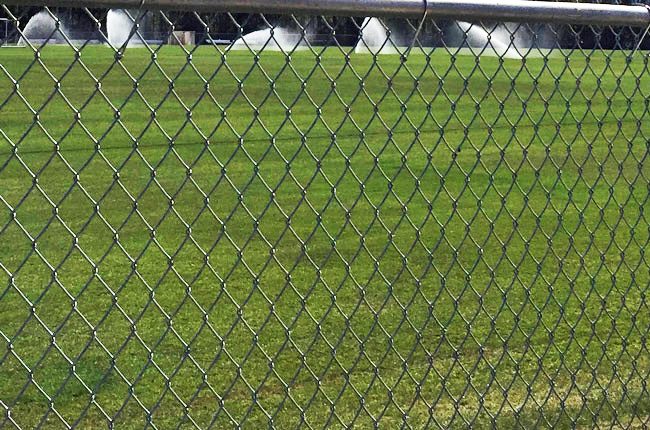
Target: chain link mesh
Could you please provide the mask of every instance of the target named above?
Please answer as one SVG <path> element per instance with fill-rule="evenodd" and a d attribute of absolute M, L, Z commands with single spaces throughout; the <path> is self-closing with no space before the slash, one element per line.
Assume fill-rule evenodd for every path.
<path fill-rule="evenodd" d="M 650 326 L 648 241 L 650 95 L 649 42 L 638 28 L 432 21 L 409 20 L 2 7 L 8 30 L 0 55 L 0 428 L 109 428 L 538 427 L 647 427 L 650 415 L 648 334 Z"/>

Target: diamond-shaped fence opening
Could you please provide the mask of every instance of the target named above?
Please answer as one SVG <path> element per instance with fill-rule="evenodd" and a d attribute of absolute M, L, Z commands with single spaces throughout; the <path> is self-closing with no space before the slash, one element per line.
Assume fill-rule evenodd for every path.
<path fill-rule="evenodd" d="M 636 26 L 475 21 L 428 16 L 424 19 L 191 12 L 3 6 L 0 12 L 0 418 L 0 428 L 57 428 L 402 427 L 646 427 L 650 416 L 648 333 L 650 329 L 648 242 L 650 109 L 649 38 Z"/>

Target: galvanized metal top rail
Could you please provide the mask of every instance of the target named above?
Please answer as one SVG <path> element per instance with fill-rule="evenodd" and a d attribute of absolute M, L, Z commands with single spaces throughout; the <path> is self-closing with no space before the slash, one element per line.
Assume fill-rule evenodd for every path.
<path fill-rule="evenodd" d="M 132 8 L 190 10 L 206 12 L 253 12 L 279 14 L 297 14 L 359 16 L 388 16 L 408 18 L 421 18 L 427 8 L 427 16 L 434 18 L 449 18 L 471 21 L 485 20 L 519 22 L 545 22 L 575 24 L 644 26 L 650 25 L 650 9 L 644 5 L 629 6 L 586 3 L 556 2 L 512 0 L 306 0 L 0 0 L 4 4 L 42 6 Z"/>

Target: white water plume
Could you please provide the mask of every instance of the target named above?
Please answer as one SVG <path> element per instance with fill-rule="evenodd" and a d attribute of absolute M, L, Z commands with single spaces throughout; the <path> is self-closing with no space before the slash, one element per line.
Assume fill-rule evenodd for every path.
<path fill-rule="evenodd" d="M 522 52 L 518 51 L 526 44 L 525 37 L 517 27 L 508 26 L 507 24 L 495 25 L 487 31 L 481 24 L 471 24 L 467 22 L 459 21 L 457 24 L 463 34 L 463 43 L 474 49 L 477 54 L 486 55 L 496 55 L 500 57 L 515 59 L 522 59 Z"/>
<path fill-rule="evenodd" d="M 127 46 L 140 45 L 141 41 L 137 34 L 134 32 L 133 36 L 131 36 L 135 23 L 124 10 L 118 9 L 110 9 L 107 15 L 106 22 L 107 35 L 109 43 L 114 47 L 118 48 L 123 46 L 126 44 Z"/>
<path fill-rule="evenodd" d="M 274 27 L 274 29 L 268 28 L 252 32 L 236 40 L 232 45 L 232 49 L 250 49 L 256 51 L 283 51 L 288 52 L 293 50 L 306 48 L 305 41 L 301 33 L 292 33 L 282 27 Z"/>
<path fill-rule="evenodd" d="M 395 32 L 385 25 L 380 19 L 372 17 L 366 17 L 361 27 L 359 40 L 355 47 L 355 53 L 388 54 L 395 54 L 400 52 L 397 38 Z"/>
<path fill-rule="evenodd" d="M 68 32 L 63 23 L 59 20 L 57 28 L 57 19 L 45 10 L 44 10 L 31 17 L 22 32 L 22 36 L 18 43 L 19 46 L 23 46 L 27 45 L 27 40 L 31 43 L 42 43 L 46 42 L 53 43 L 60 43 L 65 41 L 64 34 Z"/>

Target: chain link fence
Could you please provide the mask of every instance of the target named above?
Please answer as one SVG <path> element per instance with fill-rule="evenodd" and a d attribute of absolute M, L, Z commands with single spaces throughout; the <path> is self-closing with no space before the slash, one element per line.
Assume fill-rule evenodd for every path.
<path fill-rule="evenodd" d="M 0 428 L 282 428 L 647 427 L 650 419 L 650 355 L 648 349 L 650 264 L 645 250 L 650 240 L 649 204 L 650 84 L 647 29 L 622 25 L 467 22 L 454 19 L 358 18 L 348 17 L 2 6 L 0 16 L 7 25 L 0 54 Z"/>

